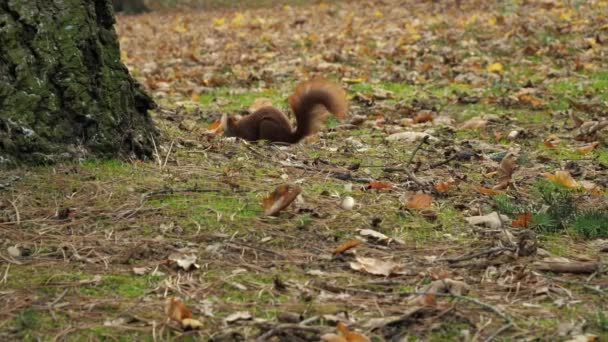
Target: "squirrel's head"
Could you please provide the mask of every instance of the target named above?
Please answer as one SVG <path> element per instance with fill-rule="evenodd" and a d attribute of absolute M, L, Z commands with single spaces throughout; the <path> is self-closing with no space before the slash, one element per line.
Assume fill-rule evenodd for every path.
<path fill-rule="evenodd" d="M 223 114 L 221 118 L 220 125 L 224 133 L 224 136 L 231 137 L 237 136 L 236 135 L 236 124 L 241 118 L 239 115 L 229 116 L 227 114 Z"/>

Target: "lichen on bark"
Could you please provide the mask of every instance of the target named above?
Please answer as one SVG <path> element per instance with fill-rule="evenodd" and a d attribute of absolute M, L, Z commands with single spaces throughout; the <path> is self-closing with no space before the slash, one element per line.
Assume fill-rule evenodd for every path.
<path fill-rule="evenodd" d="M 50 162 L 62 159 L 95 155 L 101 157 L 128 155 L 144 158 L 152 154 L 151 139 L 156 132 L 148 112 L 154 105 L 150 97 L 145 94 L 120 60 L 120 51 L 114 26 L 114 18 L 111 0 L 0 0 L 0 164 L 18 160 L 29 162 Z"/>

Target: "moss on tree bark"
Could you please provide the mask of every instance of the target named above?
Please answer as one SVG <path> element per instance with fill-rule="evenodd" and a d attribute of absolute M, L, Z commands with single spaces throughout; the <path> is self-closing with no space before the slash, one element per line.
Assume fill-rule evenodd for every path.
<path fill-rule="evenodd" d="M 40 163 L 93 155 L 101 157 L 128 155 L 141 158 L 152 155 L 151 136 L 156 134 L 152 121 L 147 111 L 155 105 L 150 97 L 145 94 L 120 60 L 120 50 L 114 26 L 112 0 L 0 0 L 0 165 L 20 161 Z"/>

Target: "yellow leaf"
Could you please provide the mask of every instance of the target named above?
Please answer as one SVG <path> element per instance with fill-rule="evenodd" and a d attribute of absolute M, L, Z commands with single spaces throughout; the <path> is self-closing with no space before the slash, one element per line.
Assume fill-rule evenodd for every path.
<path fill-rule="evenodd" d="M 599 145 L 599 143 L 600 142 L 596 141 L 590 144 L 577 148 L 577 151 L 582 154 L 587 154 L 593 151 L 595 147 Z"/>
<path fill-rule="evenodd" d="M 572 178 L 572 177 L 568 171 L 558 170 L 559 171 L 555 171 L 555 174 L 545 173 L 543 175 L 544 177 L 553 182 L 562 186 L 570 188 L 577 188 L 581 186 Z"/>
<path fill-rule="evenodd" d="M 496 62 L 491 64 L 487 67 L 487 71 L 490 72 L 498 73 L 499 74 L 503 72 L 503 65 L 500 63 Z"/>
<path fill-rule="evenodd" d="M 238 27 L 242 26 L 243 23 L 245 18 L 243 14 L 241 13 L 236 13 L 231 22 L 232 25 L 236 27 Z"/>
<path fill-rule="evenodd" d="M 214 18 L 213 21 L 214 26 L 224 26 L 225 24 L 225 18 L 223 17 L 219 18 Z"/>
<path fill-rule="evenodd" d="M 488 25 L 491 26 L 496 26 L 497 20 L 495 16 L 492 16 L 488 18 Z"/>
<path fill-rule="evenodd" d="M 376 17 L 382 17 L 383 15 L 383 13 L 381 11 L 377 10 L 375 10 L 373 14 Z"/>

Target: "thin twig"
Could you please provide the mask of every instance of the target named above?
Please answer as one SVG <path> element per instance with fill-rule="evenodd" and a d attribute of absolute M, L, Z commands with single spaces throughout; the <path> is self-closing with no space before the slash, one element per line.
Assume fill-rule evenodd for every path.
<path fill-rule="evenodd" d="M 454 263 L 462 261 L 464 261 L 476 258 L 481 256 L 503 251 L 514 251 L 517 249 L 510 247 L 496 247 L 492 248 L 475 253 L 463 256 L 456 258 L 441 259 L 437 261 L 446 261 L 450 263 Z"/>
<path fill-rule="evenodd" d="M 3 276 L 1 280 L 0 279 L 0 284 L 5 283 L 7 283 L 8 279 L 8 273 L 10 269 L 10 263 L 8 263 Z"/>
<path fill-rule="evenodd" d="M 16 204 L 17 200 L 13 201 L 9 200 L 9 202 L 13 207 L 15 211 L 16 219 L 16 225 L 19 226 L 20 226 L 21 222 L 21 218 L 19 210 Z"/>
<path fill-rule="evenodd" d="M 152 140 L 153 145 L 155 152 L 156 159 L 158 163 L 160 169 L 162 170 L 162 163 L 160 155 L 155 142 L 154 136 L 150 132 L 150 136 Z"/>
<path fill-rule="evenodd" d="M 172 140 L 172 141 L 166 156 L 165 159 L 165 160 L 161 168 L 161 172 L 164 168 L 165 169 L 167 163 L 173 147 L 175 140 Z"/>
<path fill-rule="evenodd" d="M 424 144 L 428 143 L 428 139 L 430 138 L 430 135 L 425 135 L 420 141 L 412 153 L 404 166 L 406 169 L 410 166 L 417 153 L 421 148 Z"/>
<path fill-rule="evenodd" d="M 326 329 L 326 327 L 318 326 L 309 326 L 298 324 L 288 323 L 280 324 L 272 328 L 265 333 L 259 336 L 256 340 L 256 342 L 264 342 L 282 330 L 298 330 L 318 334 Z"/>

